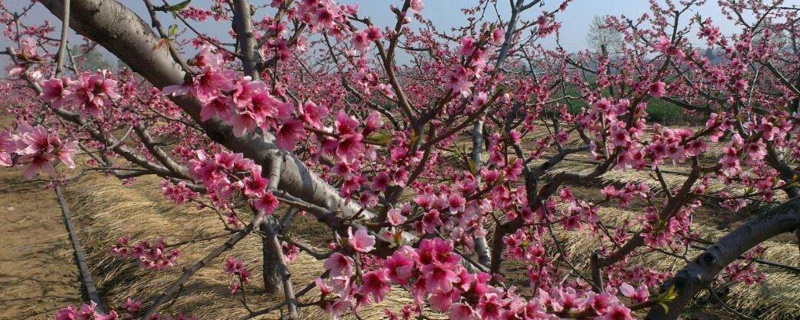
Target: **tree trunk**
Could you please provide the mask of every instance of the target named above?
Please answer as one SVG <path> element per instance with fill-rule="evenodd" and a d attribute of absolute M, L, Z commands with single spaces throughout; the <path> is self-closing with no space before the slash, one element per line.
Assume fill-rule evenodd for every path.
<path fill-rule="evenodd" d="M 277 228 L 275 219 L 270 215 L 259 227 L 263 234 L 261 238 L 262 242 L 262 270 L 265 293 L 270 295 L 279 293 L 282 289 L 282 278 L 279 260 L 279 255 L 282 252 L 277 252 L 271 242 L 268 224 L 270 224 L 273 228 Z"/>
<path fill-rule="evenodd" d="M 482 157 L 484 146 L 483 134 L 484 124 L 484 120 L 478 120 L 474 125 L 472 131 L 472 142 L 473 146 L 472 153 L 472 160 L 474 167 L 476 181 L 480 184 L 481 177 L 478 172 L 483 165 L 482 161 Z M 489 265 L 491 261 L 487 241 L 485 236 L 473 236 L 474 246 L 474 251 L 478 257 L 478 261 L 485 266 Z"/>
<path fill-rule="evenodd" d="M 263 252 L 269 251 L 271 261 L 265 258 L 264 262 L 265 280 L 265 286 L 269 278 L 271 282 L 277 280 L 278 288 L 274 288 L 275 291 L 282 289 L 288 313 L 289 319 L 298 319 L 298 303 L 295 295 L 287 262 L 282 252 L 280 241 L 278 237 L 278 232 L 275 227 L 277 224 L 277 220 L 273 218 L 262 222 L 261 227 L 264 231 L 263 240 L 264 247 L 270 249 Z"/>

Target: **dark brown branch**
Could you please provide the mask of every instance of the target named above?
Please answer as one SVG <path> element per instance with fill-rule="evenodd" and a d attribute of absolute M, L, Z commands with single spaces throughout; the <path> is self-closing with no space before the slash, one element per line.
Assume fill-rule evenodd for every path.
<path fill-rule="evenodd" d="M 684 182 L 681 188 L 675 196 L 670 198 L 666 205 L 659 214 L 659 220 L 666 221 L 679 211 L 680 209 L 688 199 L 690 195 L 692 186 L 700 176 L 700 167 L 695 165 L 689 176 Z M 644 237 L 639 233 L 635 233 L 631 239 L 620 248 L 607 257 L 601 257 L 597 262 L 597 267 L 602 268 L 607 267 L 622 260 L 629 254 L 645 244 Z"/>

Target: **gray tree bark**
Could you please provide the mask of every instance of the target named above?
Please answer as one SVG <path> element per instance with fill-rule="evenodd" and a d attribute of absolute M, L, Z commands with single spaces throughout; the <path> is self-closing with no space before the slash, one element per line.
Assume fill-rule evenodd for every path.
<path fill-rule="evenodd" d="M 262 241 L 262 270 L 265 294 L 275 294 L 280 292 L 282 283 L 281 282 L 282 278 L 280 273 L 279 262 L 279 254 L 282 252 L 275 251 L 271 242 L 273 240 L 268 236 L 263 236 L 269 234 L 269 229 L 268 224 L 274 228 L 275 224 L 275 219 L 271 217 L 266 219 L 259 227 L 263 234 L 261 239 Z"/>
<path fill-rule="evenodd" d="M 483 120 L 478 120 L 474 125 L 472 131 L 472 142 L 473 146 L 472 153 L 472 161 L 474 165 L 475 173 L 475 177 L 478 182 L 480 182 L 480 176 L 477 171 L 483 166 L 482 157 L 484 146 L 483 136 L 484 122 Z M 485 236 L 474 236 L 473 239 L 475 252 L 478 258 L 479 263 L 485 266 L 490 264 L 491 260 L 487 241 Z"/>
<path fill-rule="evenodd" d="M 677 295 L 675 299 L 665 302 L 667 310 L 658 304 L 654 304 L 645 319 L 676 319 L 683 311 L 692 298 L 701 290 L 707 287 L 722 270 L 740 256 L 757 245 L 782 233 L 796 231 L 800 222 L 800 197 L 791 200 L 762 214 L 726 235 L 693 260 L 670 280 L 662 285 L 662 291 L 666 291 L 672 288 Z"/>

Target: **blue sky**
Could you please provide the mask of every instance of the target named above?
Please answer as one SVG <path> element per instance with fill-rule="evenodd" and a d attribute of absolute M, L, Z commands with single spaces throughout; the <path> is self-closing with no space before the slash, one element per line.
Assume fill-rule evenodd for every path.
<path fill-rule="evenodd" d="M 623 14 L 633 18 L 649 11 L 649 1 L 643 0 L 574 0 L 564 13 L 560 13 L 556 19 L 562 23 L 561 36 L 561 44 L 567 51 L 575 51 L 587 48 L 586 34 L 593 17 L 597 15 L 618 15 Z M 425 6 L 422 14 L 431 20 L 440 28 L 447 28 L 464 24 L 465 19 L 459 8 L 478 2 L 475 0 L 424 0 Z M 389 10 L 389 5 L 393 4 L 398 5 L 402 4 L 402 0 L 341 0 L 340 3 L 359 2 L 362 16 L 370 16 L 375 24 L 388 26 L 394 24 L 393 15 Z M 737 31 L 732 22 L 725 19 L 716 7 L 716 0 L 708 0 L 706 5 L 695 8 L 694 11 L 704 17 L 710 17 L 720 26 L 723 33 L 728 34 Z M 194 24 L 202 31 L 208 32 L 212 35 L 224 38 L 230 27 L 228 23 L 213 22 L 204 24 Z M 46 19 L 58 27 L 61 22 L 40 5 L 38 7 L 29 14 L 27 21 L 40 23 Z M 142 0 L 119 0 L 140 15 L 146 21 L 150 21 Z M 542 8 L 536 7 L 524 13 L 523 18 L 534 19 L 544 10 L 553 10 L 561 1 L 543 1 L 549 5 Z M 10 9 L 17 10 L 30 2 L 21 0 L 5 1 Z M 508 15 L 508 0 L 499 0 L 499 6 L 502 14 Z M 172 23 L 172 18 L 167 14 L 160 13 L 162 23 L 168 25 Z M 192 4 L 199 7 L 208 7 L 209 0 L 194 0 Z M 555 46 L 555 40 L 553 36 L 541 42 L 547 46 Z M 251 0 L 251 5 L 268 4 L 270 0 Z M 0 46 L 5 47 L 11 43 L 5 39 L 0 39 Z M 787 5 L 800 5 L 800 0 L 787 1 Z M 179 0 L 168 0 L 174 4 Z M 685 15 L 687 19 L 695 13 Z M 5 65 L 6 61 L 0 61 L 0 65 Z M 73 42 L 78 43 L 75 37 Z"/>

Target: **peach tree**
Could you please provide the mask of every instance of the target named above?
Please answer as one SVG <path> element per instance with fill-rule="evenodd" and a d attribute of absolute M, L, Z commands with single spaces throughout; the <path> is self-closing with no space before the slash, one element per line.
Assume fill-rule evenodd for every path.
<path fill-rule="evenodd" d="M 800 155 L 800 67 L 796 32 L 799 8 L 776 2 L 720 0 L 721 14 L 734 22 L 740 32 L 724 35 L 712 19 L 694 13 L 704 1 L 651 1 L 650 12 L 639 17 L 610 16 L 602 27 L 625 37 L 619 52 L 568 52 L 560 47 L 560 16 L 577 4 L 527 0 L 475 0 L 462 9 L 463 21 L 455 27 L 442 29 L 421 0 L 387 1 L 391 21 L 377 21 L 361 13 L 357 4 L 323 0 L 288 0 L 142 1 L 147 10 L 142 17 L 128 7 L 128 0 L 36 0 L 26 3 L 0 2 L 5 35 L 14 44 L 5 50 L 9 63 L 4 111 L 15 119 L 0 135 L 0 165 L 24 168 L 25 176 L 66 181 L 76 167 L 128 180 L 150 175 L 161 177 L 164 196 L 177 204 L 195 203 L 217 212 L 231 239 L 196 263 L 184 266 L 183 275 L 149 302 L 132 300 L 115 311 L 96 310 L 91 304 L 59 310 L 57 319 L 159 318 L 160 309 L 193 274 L 247 236 L 262 236 L 264 290 L 282 293 L 285 301 L 250 312 L 252 318 L 279 308 L 295 319 L 300 308 L 317 306 L 336 318 L 382 300 L 393 290 L 407 291 L 414 303 L 386 312 L 387 318 L 424 318 L 431 311 L 457 319 L 540 319 L 567 318 L 632 319 L 637 313 L 653 319 L 676 319 L 699 292 L 721 281 L 757 283 L 765 277 L 752 264 L 765 240 L 798 229 L 797 159 Z M 779 204 L 749 217 L 697 256 L 688 256 L 688 248 L 702 237 L 690 227 L 697 209 L 709 205 L 735 212 L 753 203 Z M 160 241 L 121 238 L 112 253 L 155 270 L 172 267 L 180 254 Z M 283 233 L 299 213 L 311 215 L 338 239 L 319 250 Z M 103 47 L 126 65 L 116 70 L 83 70 L 80 56 L 67 49 L 70 29 L 82 36 L 85 53 Z M 301 291 L 290 277 L 291 258 L 301 250 L 324 262 L 316 281 Z M 593 184 L 592 196 L 573 192 L 573 187 L 618 171 L 648 175 L 658 187 L 642 182 Z M 686 267 L 672 274 L 637 265 L 635 257 L 664 254 L 683 258 Z M 578 261 L 565 250 L 561 234 L 586 233 L 596 244 L 586 261 Z M 696 121 L 667 126 L 648 117 L 648 105 L 668 103 Z M 236 258 L 226 261 L 224 270 L 234 278 L 232 291 L 244 290 L 253 271 Z M 603 206 L 634 207 L 637 216 L 617 225 L 599 212 Z M 33 19 L 28 13 L 44 6 L 60 23 Z M 671 184 L 663 175 L 666 167 L 685 169 L 679 181 Z M 221 40 L 206 31 L 223 22 L 231 29 Z M 591 169 L 575 173 L 567 161 L 579 159 Z M 300 297 L 313 291 L 322 293 L 318 300 L 300 303 Z"/>

